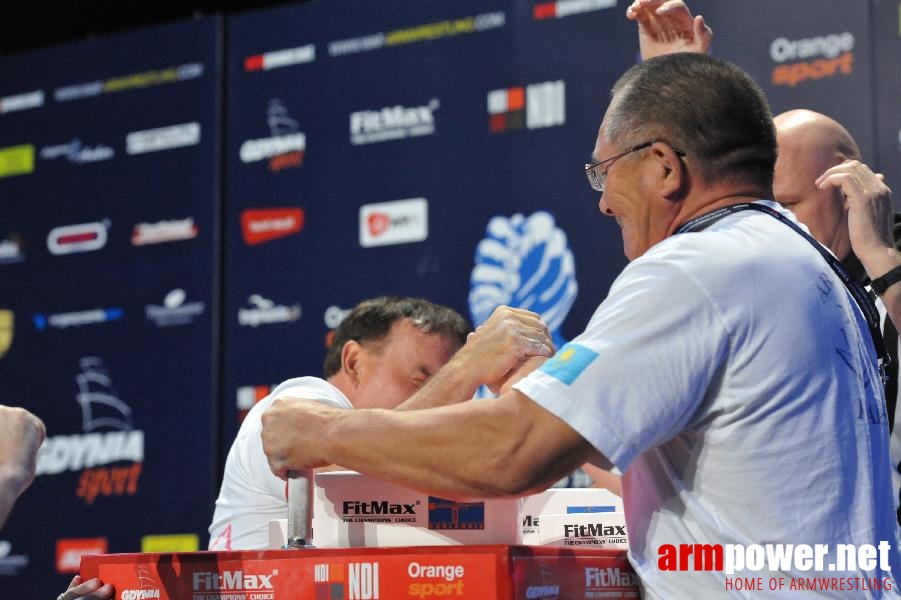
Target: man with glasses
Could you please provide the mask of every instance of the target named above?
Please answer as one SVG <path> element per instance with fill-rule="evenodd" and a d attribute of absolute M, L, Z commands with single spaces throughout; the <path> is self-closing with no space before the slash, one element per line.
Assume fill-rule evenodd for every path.
<path fill-rule="evenodd" d="M 263 446 L 274 473 L 333 463 L 449 497 L 519 495 L 540 490 L 585 461 L 621 470 L 631 559 L 646 598 L 719 598 L 730 594 L 728 577 L 863 577 L 885 579 L 898 561 L 887 458 L 888 441 L 876 348 L 857 302 L 867 309 L 867 298 L 801 233 L 792 215 L 771 200 L 776 141 L 769 108 L 758 86 L 737 67 L 705 55 L 681 53 L 648 60 L 631 68 L 616 84 L 592 154 L 588 180 L 603 190 L 598 207 L 621 225 L 625 254 L 631 259 L 581 335 L 493 400 L 418 411 L 340 411 L 301 401 L 276 401 L 263 416 Z M 687 550 L 741 547 L 758 544 L 821 544 L 825 559 L 808 571 L 802 562 L 728 574 L 686 557 Z M 836 562 L 837 544 L 878 546 L 886 560 L 872 571 L 830 572 L 825 565 Z M 437 380 L 419 393 L 445 393 Z M 821 595 L 847 597 L 847 591 L 826 590 Z"/>
<path fill-rule="evenodd" d="M 862 161 L 859 147 L 851 134 L 838 122 L 824 114 L 804 109 L 794 109 L 782 113 L 774 117 L 779 153 L 775 166 L 773 190 L 777 201 L 796 215 L 815 239 L 830 249 L 855 279 L 871 287 L 878 296 L 876 304 L 881 316 L 881 331 L 892 360 L 886 374 L 885 388 L 889 426 L 894 499 L 897 503 L 901 494 L 901 428 L 897 422 L 901 415 L 898 411 L 901 342 L 898 335 L 898 326 L 901 322 L 901 285 L 896 285 L 901 279 L 901 215 L 894 214 L 890 189 L 885 185 L 882 174 L 875 173 Z M 707 53 L 714 34 L 701 15 L 693 16 L 683 0 L 637 0 L 627 8 L 626 17 L 637 22 L 641 57 L 646 58 L 679 52 Z M 901 524 L 901 506 L 897 516 Z"/>

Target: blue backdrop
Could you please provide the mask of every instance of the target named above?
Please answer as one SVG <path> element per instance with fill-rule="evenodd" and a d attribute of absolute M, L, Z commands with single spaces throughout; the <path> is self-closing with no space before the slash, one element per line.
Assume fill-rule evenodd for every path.
<path fill-rule="evenodd" d="M 217 323 L 218 283 L 221 19 L 212 17 L 3 59 L 0 69 L 0 183 L 2 259 L 0 281 L 0 307 L 12 321 L 12 338 L 0 362 L 0 397 L 5 404 L 26 406 L 45 420 L 49 436 L 38 457 L 38 475 L 0 535 L 0 597 L 18 591 L 28 597 L 55 597 L 78 569 L 80 552 L 101 549 L 113 552 L 141 550 L 144 536 L 184 533 L 197 539 L 208 516 L 217 463 L 213 433 L 219 330 Z"/>

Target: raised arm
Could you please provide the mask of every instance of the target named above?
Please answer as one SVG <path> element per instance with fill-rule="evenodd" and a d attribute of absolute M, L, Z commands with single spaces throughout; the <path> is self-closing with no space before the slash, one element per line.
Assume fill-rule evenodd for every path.
<path fill-rule="evenodd" d="M 706 53 L 711 45 L 713 34 L 701 15 L 693 17 L 686 4 L 681 0 L 635 0 L 628 8 L 626 14 L 627 18 L 638 22 L 639 43 L 642 59 L 647 59 L 662 55 L 680 52 Z"/>
<path fill-rule="evenodd" d="M 824 172 L 815 182 L 818 187 L 839 189 L 846 199 L 848 212 L 848 227 L 851 246 L 872 281 L 877 292 L 880 282 L 889 285 L 880 295 L 889 316 L 896 327 L 901 327 L 901 283 L 890 283 L 892 279 L 901 282 L 901 253 L 895 247 L 893 232 L 893 210 L 891 191 L 885 183 L 881 174 L 875 173 L 865 164 L 855 160 L 848 160 Z M 899 270 L 885 279 L 881 279 L 895 269 Z"/>

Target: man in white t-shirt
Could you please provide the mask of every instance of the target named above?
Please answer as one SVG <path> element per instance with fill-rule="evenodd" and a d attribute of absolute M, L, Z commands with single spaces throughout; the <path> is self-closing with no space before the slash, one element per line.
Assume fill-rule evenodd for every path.
<path fill-rule="evenodd" d="M 264 449 L 274 473 L 332 463 L 451 497 L 524 494 L 539 490 L 584 461 L 621 470 L 631 560 L 646 598 L 719 598 L 734 593 L 730 579 L 809 578 L 886 580 L 899 563 L 888 460 L 888 433 L 876 346 L 868 328 L 875 309 L 814 240 L 803 235 L 792 215 L 770 200 L 777 142 L 767 101 L 753 79 L 733 65 L 701 54 L 680 53 L 651 59 L 631 68 L 617 81 L 586 172 L 593 188 L 601 192 L 599 209 L 620 225 L 625 253 L 630 261 L 582 333 L 541 366 L 491 401 L 406 412 L 377 410 L 341 411 L 302 401 L 276 400 L 262 416 Z M 763 542 L 783 551 L 805 544 L 826 552 L 808 571 L 804 560 L 726 571 L 685 555 L 694 548 L 744 549 Z M 881 563 L 832 572 L 841 544 L 879 547 Z M 819 596 L 848 598 L 845 588 L 821 590 Z M 896 597 L 897 587 L 865 593 L 874 597 Z M 423 387 L 424 394 L 442 393 L 441 380 Z"/>
<path fill-rule="evenodd" d="M 787 110 L 774 117 L 779 153 L 775 166 L 773 190 L 776 200 L 794 213 L 816 239 L 831 250 L 853 277 L 872 288 L 878 295 L 876 306 L 880 312 L 881 330 L 893 360 L 887 371 L 885 386 L 891 436 L 890 448 L 893 471 L 893 497 L 897 504 L 901 498 L 901 413 L 897 409 L 901 396 L 900 373 L 901 340 L 897 332 L 901 323 L 901 284 L 901 260 L 901 215 L 894 214 L 891 195 L 882 175 L 874 172 L 862 162 L 860 148 L 845 127 L 825 114 L 805 109 Z M 637 0 L 627 8 L 626 17 L 638 23 L 638 37 L 642 58 L 648 58 L 678 52 L 708 52 L 714 34 L 701 15 L 693 16 L 683 0 Z M 897 510 L 901 524 L 901 508 Z"/>
<path fill-rule="evenodd" d="M 286 483 L 271 473 L 262 449 L 260 416 L 276 398 L 304 398 L 339 408 L 394 408 L 406 400 L 438 372 L 465 343 L 468 350 L 460 353 L 452 371 L 441 373 L 445 380 L 453 382 L 460 400 L 471 397 L 478 385 L 496 382 L 495 372 L 506 373 L 522 359 L 536 354 L 547 356 L 552 353 L 549 332 L 535 313 L 505 308 L 499 310 L 467 340 L 469 329 L 465 319 L 453 310 L 421 299 L 398 297 L 381 297 L 361 302 L 349 313 L 336 330 L 324 364 L 325 379 L 303 376 L 285 381 L 253 407 L 243 422 L 227 457 L 223 479 L 210 526 L 209 550 L 259 549 L 268 547 L 268 524 L 271 519 L 287 518 Z M 418 405 L 452 401 L 448 396 L 433 399 L 417 398 Z"/>

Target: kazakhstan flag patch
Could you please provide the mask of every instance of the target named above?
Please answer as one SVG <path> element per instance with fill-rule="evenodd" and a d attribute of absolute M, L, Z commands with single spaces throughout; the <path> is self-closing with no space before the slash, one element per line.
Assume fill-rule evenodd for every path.
<path fill-rule="evenodd" d="M 573 343 L 567 343 L 549 360 L 542 365 L 539 370 L 559 380 L 569 386 L 599 354 L 584 346 Z"/>

